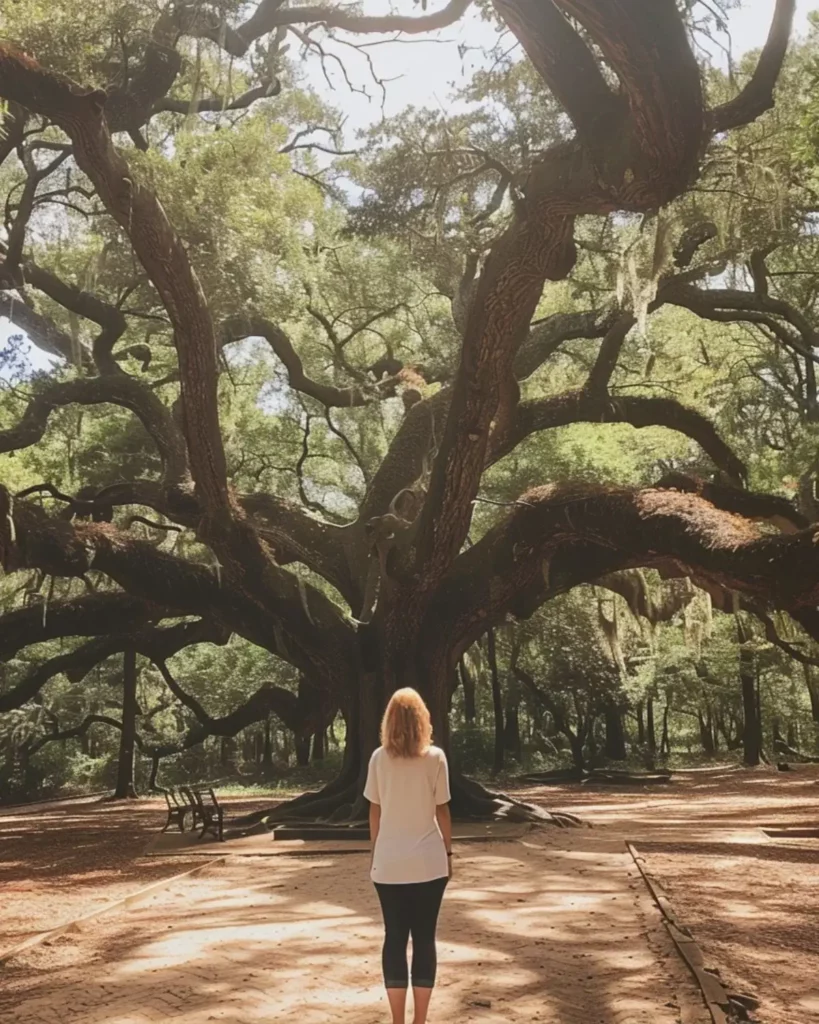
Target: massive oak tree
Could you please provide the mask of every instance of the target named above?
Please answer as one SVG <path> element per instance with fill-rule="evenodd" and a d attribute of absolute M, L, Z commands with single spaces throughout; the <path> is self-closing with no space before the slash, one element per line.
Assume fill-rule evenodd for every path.
<path fill-rule="evenodd" d="M 295 667 L 321 698 L 300 701 L 278 688 L 263 688 L 230 727 L 211 720 L 166 670 L 166 680 L 207 729 L 238 727 L 272 711 L 303 733 L 319 727 L 339 707 L 349 724 L 344 772 L 323 793 L 297 801 L 292 814 L 358 814 L 362 777 L 385 701 L 398 686 L 415 685 L 431 704 L 438 740 L 447 745 L 449 703 L 460 657 L 487 630 L 509 617 L 525 617 L 555 594 L 633 567 L 653 567 L 667 577 L 691 577 L 726 609 L 739 599 L 787 610 L 818 639 L 819 555 L 814 528 L 782 498 L 747 491 L 745 466 L 708 420 L 673 397 L 613 397 L 609 387 L 627 338 L 639 317 L 669 303 L 711 320 L 762 324 L 814 372 L 810 325 L 768 293 L 764 250 L 755 255 L 755 291 L 703 289 L 692 264 L 710 229 L 679 239 L 677 267 L 659 280 L 648 310 L 620 307 L 536 319 L 545 285 L 570 277 L 577 261 L 577 218 L 655 213 L 693 187 L 711 142 L 770 110 L 789 35 L 795 0 L 772 0 L 772 29 L 755 71 L 734 98 L 709 110 L 686 22 L 686 5 L 667 0 L 498 0 L 491 4 L 573 126 L 511 179 L 501 166 L 498 200 L 509 204 L 504 227 L 487 250 L 469 259 L 451 302 L 461 350 L 451 366 L 405 366 L 390 353 L 371 367 L 350 366 L 336 324 L 324 322 L 340 372 L 325 380 L 310 372 L 287 331 L 248 305 L 218 316 L 188 250 L 193 243 L 165 213 L 161 184 L 132 169 L 131 154 L 149 147 L 145 129 L 158 115 L 238 111 L 276 93 L 282 84 L 257 66 L 241 96 L 177 97 L 183 41 L 202 38 L 241 62 L 255 44 L 317 25 L 356 32 L 425 32 L 457 20 L 471 4 L 458 0 L 424 14 L 367 18 L 329 4 L 313 7 L 263 0 L 243 23 L 217 5 L 170 3 L 142 43 L 118 63 L 105 90 L 65 78 L 36 53 L 0 46 L 0 95 L 8 104 L 0 158 L 21 160 L 26 181 L 7 208 L 7 238 L 3 247 L 1 311 L 40 346 L 77 366 L 74 375 L 40 385 L 21 419 L 0 432 L 0 452 L 38 444 L 57 408 L 111 404 L 132 412 L 154 443 L 162 468 L 156 473 L 66 495 L 46 480 L 36 494 L 0 488 L 0 561 L 8 574 L 34 569 L 50 577 L 108 580 L 108 590 L 52 602 L 47 619 L 36 609 L 13 610 L 0 621 L 3 655 L 51 637 L 89 638 L 71 654 L 40 667 L 3 698 L 4 707 L 20 706 L 55 672 L 81 674 L 103 657 L 134 649 L 163 666 L 176 649 L 235 633 Z M 401 395 L 404 414 L 354 516 L 343 522 L 317 514 L 308 501 L 234 487 L 226 457 L 218 391 L 226 349 L 248 338 L 262 338 L 286 370 L 290 387 L 331 418 L 334 409 L 371 411 Z M 718 472 L 718 484 L 671 476 L 649 489 L 604 488 L 547 479 L 515 500 L 483 537 L 469 537 L 485 472 L 537 432 L 582 421 L 667 427 L 699 444 Z M 45 182 L 63 165 L 82 172 L 63 189 L 66 203 L 82 188 L 117 226 L 155 295 L 176 350 L 178 398 L 166 402 L 150 374 L 150 344 L 124 347 L 129 311 L 58 276 L 30 257 L 26 229 Z M 598 342 L 584 386 L 545 398 L 521 400 L 521 386 L 570 339 Z M 186 559 L 137 533 L 135 522 L 193 531 L 213 564 Z M 34 292 L 96 326 L 93 344 L 79 347 L 34 301 Z M 502 804 L 465 779 L 456 779 L 455 802 L 461 812 L 488 813 Z"/>

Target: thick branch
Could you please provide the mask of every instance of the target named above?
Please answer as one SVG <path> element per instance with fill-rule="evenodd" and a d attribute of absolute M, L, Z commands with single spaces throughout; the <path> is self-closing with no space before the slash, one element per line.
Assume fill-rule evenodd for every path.
<path fill-rule="evenodd" d="M 53 273 L 28 260 L 24 264 L 25 276 L 28 283 L 46 294 L 61 306 L 97 324 L 102 328 L 102 332 L 94 342 L 93 355 L 100 374 L 116 374 L 122 372 L 112 356 L 113 347 L 125 332 L 128 323 L 124 315 L 117 307 L 74 285 L 66 282 Z"/>
<path fill-rule="evenodd" d="M 78 682 L 85 678 L 91 670 L 113 655 L 131 649 L 152 659 L 167 659 L 185 647 L 207 641 L 218 644 L 226 643 L 229 635 L 205 620 L 162 628 L 128 629 L 138 624 L 129 622 L 126 615 L 122 613 L 119 625 L 120 632 L 87 642 L 74 650 L 50 659 L 37 665 L 11 690 L 0 695 L 0 712 L 5 712 L 22 706 L 37 695 L 45 684 L 56 675 L 63 674 L 72 682 Z M 66 635 L 76 635 L 67 619 L 64 606 L 58 610 L 59 622 L 71 631 Z M 0 628 L 7 626 L 10 616 L 4 616 L 0 621 Z M 37 607 L 37 611 L 42 621 L 42 611 Z M 127 610 L 120 605 L 120 612 Z"/>
<path fill-rule="evenodd" d="M 787 53 L 796 6 L 796 0 L 776 0 L 776 6 L 769 35 L 752 78 L 736 98 L 712 111 L 709 116 L 709 126 L 712 132 L 723 132 L 752 122 L 774 106 L 774 94 L 779 75 Z"/>
<path fill-rule="evenodd" d="M 595 148 L 602 148 L 612 129 L 612 115 L 621 101 L 610 89 L 591 51 L 552 0 L 495 0 L 494 6 L 509 27 L 522 42 L 527 54 L 557 100 L 568 113 L 584 143 Z"/>
<path fill-rule="evenodd" d="M 698 443 L 720 469 L 727 473 L 732 480 L 742 483 L 747 478 L 747 470 L 744 464 L 721 438 L 712 423 L 703 415 L 673 399 L 654 397 L 602 395 L 580 390 L 548 398 L 521 403 L 510 429 L 490 451 L 490 462 L 494 462 L 508 454 L 526 438 L 535 432 L 580 422 L 593 423 L 627 423 L 638 428 L 660 426 L 682 433 Z"/>
<path fill-rule="evenodd" d="M 281 91 L 281 83 L 276 79 L 272 80 L 268 79 L 232 100 L 219 96 L 214 96 L 193 101 L 164 97 L 154 106 L 154 112 L 171 112 L 185 115 L 208 112 L 221 113 L 238 110 L 247 109 L 260 99 L 277 96 Z"/>
<path fill-rule="evenodd" d="M 619 319 L 616 311 L 593 311 L 564 314 L 555 314 L 533 325 L 526 340 L 517 353 L 514 364 L 514 372 L 518 381 L 524 381 L 534 373 L 568 340 L 603 338 Z"/>
<path fill-rule="evenodd" d="M 266 682 L 241 706 L 229 714 L 218 718 L 211 717 L 196 697 L 183 689 L 163 662 L 157 662 L 157 667 L 174 696 L 195 715 L 198 725 L 190 730 L 183 744 L 183 749 L 187 749 L 201 742 L 209 735 L 228 737 L 233 736 L 254 723 L 265 720 L 271 713 L 276 715 L 286 726 L 300 735 L 322 727 L 324 722 L 319 705 L 309 708 L 302 705 L 296 693 Z"/>
<path fill-rule="evenodd" d="M 87 368 L 92 364 L 91 352 L 82 344 L 73 340 L 71 336 L 62 331 L 51 319 L 39 313 L 29 305 L 8 292 L 0 292 L 0 315 L 8 318 L 10 322 L 22 330 L 36 347 L 49 354 L 58 356 L 71 364 L 79 364 Z"/>
<path fill-rule="evenodd" d="M 790 535 L 763 535 L 747 520 L 723 511 L 699 496 L 658 489 L 640 491 L 593 489 L 583 485 L 541 487 L 524 495 L 514 513 L 459 558 L 429 610 L 429 628 L 442 636 L 461 636 L 466 646 L 504 614 L 528 615 L 551 596 L 614 571 L 638 567 L 668 568 L 670 562 L 704 589 L 734 592 L 763 604 L 789 610 L 796 616 L 815 607 L 819 598 L 819 549 L 814 528 Z M 746 495 L 746 514 L 757 508 L 756 495 Z"/>
<path fill-rule="evenodd" d="M 605 336 L 597 358 L 588 379 L 586 387 L 592 394 L 601 395 L 607 392 L 611 379 L 619 360 L 623 345 L 636 322 L 634 314 L 623 314 L 610 329 Z"/>
<path fill-rule="evenodd" d="M 72 404 L 91 405 L 115 404 L 128 409 L 137 416 L 156 445 L 163 462 L 165 479 L 170 483 L 181 483 L 187 479 L 187 456 L 184 442 L 168 409 L 154 393 L 135 378 L 121 373 L 112 376 L 76 379 L 71 381 L 47 384 L 31 400 L 20 422 L 14 427 L 0 432 L 0 452 L 7 452 L 31 446 L 42 439 L 51 413 L 57 408 Z"/>
<path fill-rule="evenodd" d="M 154 604 L 124 593 L 100 593 L 64 601 L 52 602 L 44 616 L 41 603 L 6 613 L 0 619 L 0 661 L 10 660 L 22 649 L 30 645 L 57 638 L 78 636 L 95 637 L 118 633 L 128 626 L 136 628 L 154 619 L 163 617 L 167 612 Z"/>
<path fill-rule="evenodd" d="M 472 0 L 451 0 L 440 10 L 431 14 L 416 16 L 389 15 L 371 16 L 350 13 L 342 7 L 336 8 L 326 5 L 295 7 L 284 7 L 281 0 L 262 0 L 255 12 L 236 32 L 229 50 L 237 56 L 242 56 L 251 42 L 282 26 L 319 23 L 331 28 L 357 33 L 389 34 L 398 32 L 416 34 L 435 31 L 457 22 L 471 5 Z"/>
<path fill-rule="evenodd" d="M 105 116 L 110 132 L 135 132 L 148 122 L 157 105 L 172 87 L 182 67 L 182 57 L 173 47 L 160 44 L 154 39 L 147 44 L 143 60 L 136 69 L 130 69 L 126 86 L 113 88 L 108 93 L 105 108 Z"/>
<path fill-rule="evenodd" d="M 240 496 L 239 504 L 253 518 L 265 540 L 273 546 L 278 564 L 283 565 L 299 561 L 319 574 L 339 590 L 352 606 L 358 593 L 344 549 L 350 530 L 325 521 L 306 512 L 301 506 L 275 495 L 259 493 Z"/>
<path fill-rule="evenodd" d="M 136 252 L 163 301 L 173 325 L 180 366 L 186 433 L 194 477 L 208 508 L 213 510 L 229 508 L 224 450 L 219 429 L 217 401 L 218 366 L 214 330 L 202 290 L 183 245 L 154 194 L 148 188 L 133 180 L 125 160 L 113 147 L 104 114 L 106 98 L 103 92 L 84 89 L 68 80 L 42 70 L 34 60 L 5 46 L 0 47 L 0 95 L 53 120 L 73 139 L 76 162 L 89 177 L 105 206 L 130 238 Z"/>
<path fill-rule="evenodd" d="M 684 179 L 676 184 L 678 189 L 689 183 L 699 157 L 704 119 L 700 70 L 688 40 L 685 25 L 674 0 L 557 0 L 558 7 L 582 24 L 619 78 L 630 107 L 633 140 L 655 172 L 667 179 L 674 164 Z"/>
<path fill-rule="evenodd" d="M 658 488 L 675 490 L 686 493 L 697 494 L 721 510 L 734 513 L 755 521 L 767 522 L 775 526 L 784 533 L 797 533 L 808 528 L 811 523 L 788 500 L 780 496 L 756 493 L 690 477 L 679 473 L 668 473 L 657 483 Z"/>
<path fill-rule="evenodd" d="M 472 502 L 477 494 L 492 434 L 504 435 L 518 398 L 512 370 L 516 353 L 526 336 L 546 280 L 566 277 L 575 262 L 574 218 L 581 214 L 602 214 L 618 208 L 648 211 L 666 203 L 688 187 L 696 172 L 705 132 L 700 75 L 675 0 L 634 0 L 602 4 L 597 0 L 560 0 L 559 7 L 582 23 L 620 79 L 628 104 L 613 130 L 619 142 L 603 163 L 577 142 L 554 146 L 532 170 L 513 222 L 486 259 L 468 320 L 447 424 L 434 468 L 418 535 L 416 566 L 426 592 L 442 576 L 463 545 L 469 529 Z M 528 0 L 502 0 L 503 11 L 529 9 Z M 520 41 L 530 43 L 524 34 L 540 30 L 527 22 Z"/>
<path fill-rule="evenodd" d="M 395 394 L 398 381 L 394 378 L 383 381 L 368 388 L 354 386 L 347 388 L 339 388 L 312 380 L 304 371 L 303 364 L 290 339 L 279 326 L 263 318 L 237 317 L 226 322 L 223 327 L 223 345 L 250 337 L 262 337 L 285 366 L 290 384 L 295 390 L 317 400 L 328 408 L 362 406 Z"/>
<path fill-rule="evenodd" d="M 6 545 L 5 567 L 8 572 L 31 567 L 53 576 L 82 577 L 92 567 L 108 576 L 134 597 L 161 607 L 164 615 L 195 615 L 217 622 L 311 674 L 331 680 L 355 671 L 356 657 L 354 633 L 334 604 L 317 589 L 271 562 L 264 568 L 273 585 L 262 603 L 222 577 L 221 566 L 192 563 L 159 550 L 152 544 L 123 534 L 108 524 L 76 523 L 52 519 L 33 504 L 18 500 L 13 504 L 14 540 Z"/>
<path fill-rule="evenodd" d="M 59 741 L 80 737 L 86 734 L 92 725 L 101 724 L 120 730 L 122 729 L 122 722 L 109 716 L 94 714 L 89 714 L 77 725 L 60 730 L 56 723 L 52 731 L 40 737 L 34 741 L 29 750 L 29 756 L 33 756 L 50 742 Z M 143 744 L 141 738 L 137 736 L 135 740 L 142 750 Z"/>

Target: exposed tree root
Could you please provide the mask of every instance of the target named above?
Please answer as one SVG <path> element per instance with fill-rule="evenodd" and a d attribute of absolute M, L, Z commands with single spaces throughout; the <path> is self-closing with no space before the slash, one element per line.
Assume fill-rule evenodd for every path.
<path fill-rule="evenodd" d="M 268 825 L 318 823 L 343 827 L 366 822 L 368 806 L 362 795 L 360 782 L 356 777 L 350 782 L 349 773 L 345 772 L 319 791 L 307 793 L 269 809 L 256 812 L 237 821 L 236 825 L 251 825 L 263 822 Z M 469 821 L 531 823 L 564 827 L 576 827 L 583 824 L 579 818 L 566 812 L 545 810 L 535 805 L 522 802 L 504 794 L 491 792 L 480 784 L 461 775 L 453 775 L 451 782 L 453 818 L 459 821 Z"/>

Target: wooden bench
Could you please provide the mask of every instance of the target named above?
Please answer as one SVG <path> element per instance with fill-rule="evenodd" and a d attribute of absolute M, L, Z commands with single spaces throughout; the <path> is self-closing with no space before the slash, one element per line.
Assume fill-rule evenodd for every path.
<path fill-rule="evenodd" d="M 223 808 L 218 802 L 215 792 L 213 788 L 202 789 L 195 787 L 180 787 L 180 792 L 184 795 L 193 814 L 193 830 L 201 825 L 200 839 L 210 832 L 220 842 L 224 840 L 223 833 Z"/>
<path fill-rule="evenodd" d="M 176 789 L 172 788 L 164 791 L 167 808 L 167 819 L 162 833 L 175 825 L 181 833 L 185 831 L 185 819 L 191 815 L 191 831 L 201 827 L 199 838 L 203 839 L 206 834 L 212 834 L 220 841 L 224 841 L 223 832 L 223 824 L 224 812 L 212 787 L 204 788 L 181 786 Z"/>
<path fill-rule="evenodd" d="M 176 825 L 181 833 L 185 831 L 185 818 L 192 810 L 185 799 L 180 800 L 179 795 L 174 789 L 164 790 L 164 792 L 167 808 L 167 820 L 162 830 L 164 834 L 172 825 Z"/>

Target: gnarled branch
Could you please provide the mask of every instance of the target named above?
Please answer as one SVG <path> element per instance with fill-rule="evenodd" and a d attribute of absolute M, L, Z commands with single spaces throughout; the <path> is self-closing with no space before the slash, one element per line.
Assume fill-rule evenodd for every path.
<path fill-rule="evenodd" d="M 76 162 L 91 180 L 104 205 L 130 238 L 136 253 L 160 295 L 171 319 L 180 364 L 186 435 L 194 478 L 208 509 L 229 509 L 225 456 L 217 411 L 217 349 L 213 325 L 202 290 L 184 247 L 152 190 L 133 180 L 126 162 L 113 146 L 105 117 L 106 94 L 86 89 L 62 77 L 43 70 L 35 61 L 3 44 L 0 48 L 0 95 L 54 121 L 73 139 Z"/>
<path fill-rule="evenodd" d="M 50 415 L 57 408 L 72 404 L 91 405 L 114 404 L 130 410 L 138 417 L 157 447 L 163 462 L 166 483 L 181 484 L 188 478 L 186 447 L 169 410 L 153 392 L 136 379 L 122 372 L 111 376 L 75 379 L 71 381 L 50 383 L 40 389 L 32 398 L 21 420 L 16 426 L 0 432 L 0 452 L 7 452 L 27 447 L 38 442 L 44 435 Z"/>
<path fill-rule="evenodd" d="M 549 597 L 618 570 L 639 567 L 666 569 L 671 563 L 705 590 L 734 592 L 753 601 L 791 611 L 804 625 L 801 613 L 815 608 L 819 600 L 819 553 L 815 527 L 789 535 L 762 534 L 748 519 L 726 512 L 698 495 L 659 489 L 637 490 L 596 488 L 573 484 L 542 487 L 523 495 L 514 512 L 457 560 L 429 610 L 430 629 L 443 635 L 461 635 L 466 647 L 491 623 L 510 613 L 527 617 Z M 744 516 L 760 511 L 758 496 L 744 493 Z"/>
<path fill-rule="evenodd" d="M 774 91 L 786 55 L 796 8 L 796 0 L 777 0 L 769 35 L 751 79 L 735 99 L 709 112 L 709 129 L 715 133 L 722 132 L 754 121 L 774 105 Z"/>
<path fill-rule="evenodd" d="M 638 428 L 660 426 L 682 433 L 698 443 L 720 469 L 740 484 L 747 478 L 747 468 L 720 436 L 714 426 L 705 416 L 675 400 L 670 398 L 595 394 L 587 390 L 578 390 L 543 399 L 521 403 L 510 429 L 490 451 L 490 461 L 494 462 L 506 455 L 532 433 L 580 422 L 593 423 L 627 423 Z"/>
<path fill-rule="evenodd" d="M 358 386 L 339 388 L 312 380 L 305 372 L 302 361 L 286 333 L 277 325 L 261 317 L 236 317 L 223 324 L 223 345 L 255 336 L 263 338 L 286 368 L 290 385 L 297 391 L 315 399 L 328 408 L 359 407 L 393 395 L 399 382 L 393 378 L 382 381 L 369 388 Z"/>

